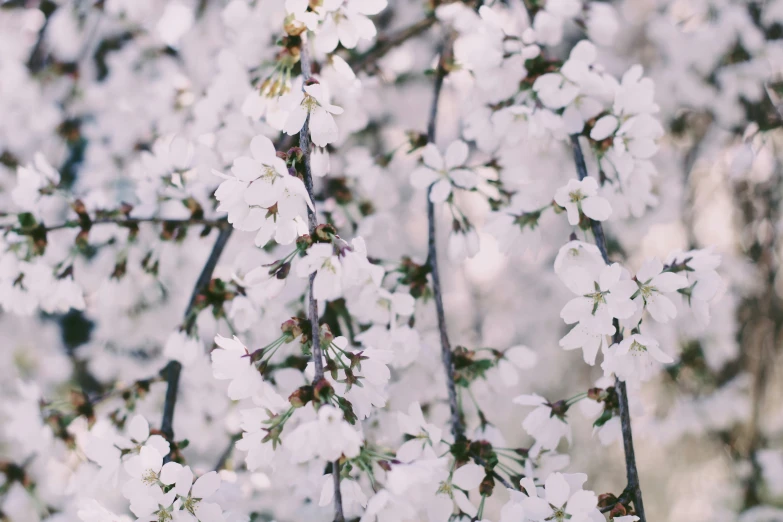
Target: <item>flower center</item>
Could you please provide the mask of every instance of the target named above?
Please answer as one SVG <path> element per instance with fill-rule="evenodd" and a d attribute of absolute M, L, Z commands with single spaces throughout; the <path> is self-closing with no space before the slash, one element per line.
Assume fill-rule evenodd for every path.
<path fill-rule="evenodd" d="M 645 301 L 654 294 L 658 290 L 654 287 L 649 285 L 644 284 L 646 285 L 641 285 L 639 289 L 640 293 L 645 300 Z"/>
<path fill-rule="evenodd" d="M 264 165 L 262 171 L 261 177 L 263 180 L 272 183 L 277 177 L 277 173 L 274 168 L 270 166 Z"/>
<path fill-rule="evenodd" d="M 630 347 L 629 352 L 634 355 L 641 355 L 646 352 L 647 352 L 647 348 L 643 345 L 634 340 Z"/>
<path fill-rule="evenodd" d="M 586 197 L 582 194 L 581 190 L 577 190 L 569 193 L 570 201 L 573 203 L 577 203 L 582 200 Z"/>
<path fill-rule="evenodd" d="M 142 482 L 147 485 L 153 485 L 157 483 L 158 477 L 157 473 L 153 470 L 149 468 L 142 476 Z"/>
<path fill-rule="evenodd" d="M 301 104 L 308 112 L 313 112 L 313 110 L 319 106 L 319 105 L 316 99 L 308 94 L 305 95 Z"/>
<path fill-rule="evenodd" d="M 198 504 L 200 500 L 199 499 L 195 499 L 189 496 L 188 497 L 188 498 L 184 500 L 183 505 L 184 509 L 186 510 L 195 516 L 195 508 Z"/>

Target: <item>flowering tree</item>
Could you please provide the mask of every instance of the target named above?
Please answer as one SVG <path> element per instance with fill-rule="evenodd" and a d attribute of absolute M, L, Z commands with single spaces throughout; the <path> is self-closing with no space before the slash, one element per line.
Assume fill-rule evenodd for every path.
<path fill-rule="evenodd" d="M 15 522 L 466 521 L 518 522 L 690 520 L 759 522 L 783 519 L 783 412 L 772 399 L 783 390 L 775 375 L 783 332 L 781 253 L 783 0 L 616 0 L 7 0 L 0 3 L 0 229 L 0 323 L 5 334 L 0 369 L 0 519 Z"/>

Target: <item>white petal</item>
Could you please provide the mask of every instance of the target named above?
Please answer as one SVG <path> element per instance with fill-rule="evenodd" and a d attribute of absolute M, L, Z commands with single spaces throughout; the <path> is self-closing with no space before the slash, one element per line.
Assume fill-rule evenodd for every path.
<path fill-rule="evenodd" d="M 262 135 L 258 135 L 251 140 L 250 149 L 254 159 L 266 165 L 271 165 L 276 157 L 276 150 L 271 140 L 267 137 Z"/>
<path fill-rule="evenodd" d="M 534 367 L 537 363 L 538 358 L 536 353 L 528 347 L 520 345 L 510 348 L 504 352 L 504 356 L 509 360 L 517 367 L 521 369 L 528 369 Z"/>
<path fill-rule="evenodd" d="M 418 189 L 422 189 L 427 188 L 441 177 L 437 172 L 426 166 L 421 166 L 413 170 L 410 176 L 410 182 L 412 186 Z"/>
<path fill-rule="evenodd" d="M 485 477 L 486 473 L 483 467 L 473 463 L 467 463 L 454 472 L 452 480 L 453 484 L 467 491 L 477 488 Z"/>
<path fill-rule="evenodd" d="M 142 415 L 135 415 L 128 426 L 128 435 L 134 440 L 139 443 L 146 441 L 149 436 L 149 423 Z"/>
<path fill-rule="evenodd" d="M 594 140 L 601 141 L 612 135 L 617 128 L 619 123 L 616 117 L 611 115 L 606 115 L 598 120 L 590 133 L 590 137 Z"/>
<path fill-rule="evenodd" d="M 429 198 L 431 202 L 436 203 L 441 203 L 447 200 L 451 192 L 452 187 L 450 182 L 446 179 L 442 178 L 431 186 L 429 193 Z"/>
<path fill-rule="evenodd" d="M 568 500 L 570 492 L 570 488 L 567 482 L 561 473 L 553 473 L 545 480 L 545 494 L 547 502 L 553 506 L 558 507 L 558 508 L 564 506 Z"/>
<path fill-rule="evenodd" d="M 437 171 L 440 171 L 444 169 L 444 160 L 437 148 L 434 144 L 428 143 L 424 148 L 422 153 L 422 157 L 424 164 L 428 166 Z"/>
<path fill-rule="evenodd" d="M 194 509 L 196 516 L 200 522 L 226 522 L 219 504 L 213 503 L 199 502 Z"/>
<path fill-rule="evenodd" d="M 466 495 L 461 491 L 457 490 L 453 492 L 454 500 L 460 510 L 469 516 L 474 517 L 477 513 L 477 509 L 470 501 Z"/>
<path fill-rule="evenodd" d="M 195 498 L 206 498 L 212 495 L 219 489 L 221 482 L 219 475 L 214 470 L 200 477 L 193 486 L 192 491 L 192 496 Z"/>
<path fill-rule="evenodd" d="M 608 200 L 598 196 L 592 196 L 582 201 L 582 209 L 587 216 L 596 221 L 603 221 L 609 218 L 612 212 L 611 206 Z"/>
<path fill-rule="evenodd" d="M 582 490 L 583 491 L 577 491 L 568 501 L 566 512 L 572 515 L 586 514 L 596 508 L 598 500 L 594 492 Z"/>
<path fill-rule="evenodd" d="M 468 157 L 469 151 L 468 145 L 462 140 L 457 140 L 450 144 L 446 151 L 445 158 L 445 169 L 448 171 L 460 166 L 463 166 Z"/>

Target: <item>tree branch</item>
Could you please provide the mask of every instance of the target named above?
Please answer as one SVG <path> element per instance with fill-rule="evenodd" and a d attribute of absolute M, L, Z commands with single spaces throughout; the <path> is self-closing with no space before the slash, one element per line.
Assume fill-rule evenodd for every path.
<path fill-rule="evenodd" d="M 221 230 L 209 256 L 196 283 L 188 305 L 184 313 L 185 321 L 185 330 L 188 334 L 192 333 L 196 320 L 195 307 L 198 297 L 211 281 L 214 270 L 224 250 L 233 231 L 233 227 L 226 227 Z M 174 437 L 173 428 L 173 422 L 182 365 L 177 361 L 171 360 L 164 370 L 167 388 L 161 425 L 161 431 L 171 443 Z M 164 456 L 165 463 L 170 460 L 171 454 Z"/>
<path fill-rule="evenodd" d="M 109 224 L 114 224 L 118 226 L 136 226 L 143 223 L 160 224 L 178 227 L 181 226 L 192 226 L 201 225 L 209 227 L 213 227 L 222 228 L 230 226 L 226 218 L 212 219 L 198 219 L 194 218 L 186 219 L 166 219 L 158 217 L 142 218 L 131 218 L 124 216 L 114 216 L 90 218 L 88 224 L 78 220 L 70 220 L 54 225 L 49 226 L 41 225 L 45 233 L 66 229 L 81 228 L 86 224 L 90 226 Z M 26 235 L 32 231 L 39 232 L 42 228 L 29 229 L 17 227 L 17 224 L 7 224 L 5 225 L 0 225 L 0 229 L 22 235 Z"/>
<path fill-rule="evenodd" d="M 644 511 L 643 502 L 635 456 L 631 422 L 626 386 L 625 382 L 616 378 L 615 387 L 618 397 L 626 467 L 627 485 L 626 490 L 631 493 L 636 513 L 641 522 L 646 522 Z M 571 141 L 576 168 L 579 179 L 583 180 L 588 175 L 584 155 L 580 144 L 578 135 L 571 135 Z M 606 264 L 610 264 L 603 227 L 599 221 L 591 220 L 591 226 L 597 246 Z M 616 332 L 613 338 L 613 343 L 620 343 L 623 338 L 619 328 L 619 324 L 615 321 Z"/>
<path fill-rule="evenodd" d="M 309 278 L 309 298 L 308 315 L 311 325 L 311 332 L 312 354 L 315 371 L 314 375 L 313 386 L 317 385 L 324 377 L 324 371 L 320 338 L 318 304 L 314 294 L 314 285 L 317 272 L 313 272 Z M 315 203 L 311 162 L 310 139 L 309 135 L 310 115 L 309 113 L 299 134 L 299 145 L 304 156 L 305 168 L 305 186 L 310 200 Z M 339 471 L 340 467 L 338 459 L 332 462 L 334 488 L 335 522 L 341 522 L 345 520 L 343 511 Z M 312 65 L 309 52 L 308 43 L 305 39 L 302 43 L 300 56 L 302 73 L 304 78 L 303 89 L 311 78 Z M 314 210 L 308 207 L 308 220 L 310 232 L 313 236 L 318 225 L 317 216 Z"/>
<path fill-rule="evenodd" d="M 431 185 L 427 193 L 428 241 L 428 251 L 427 264 L 431 270 L 433 285 L 433 292 L 441 344 L 441 357 L 446 375 L 446 380 L 451 419 L 451 431 L 456 440 L 463 435 L 464 429 L 459 410 L 458 405 L 452 358 L 452 351 L 448 335 L 443 302 L 439 268 L 437 256 L 435 207 L 430 198 L 432 187 Z M 440 49 L 433 89 L 433 99 L 430 112 L 427 130 L 427 138 L 429 143 L 435 143 L 438 110 L 440 95 L 446 73 L 445 60 L 450 44 L 450 36 L 447 36 Z"/>
<path fill-rule="evenodd" d="M 356 73 L 366 70 L 391 50 L 401 45 L 410 39 L 423 33 L 435 23 L 436 19 L 434 15 L 425 18 L 411 25 L 389 35 L 379 37 L 373 47 L 364 53 L 348 60 L 349 64 Z"/>

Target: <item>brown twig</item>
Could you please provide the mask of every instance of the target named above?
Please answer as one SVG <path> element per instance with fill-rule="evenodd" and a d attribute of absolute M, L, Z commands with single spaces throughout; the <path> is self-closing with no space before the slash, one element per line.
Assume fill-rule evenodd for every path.
<path fill-rule="evenodd" d="M 625 458 L 627 482 L 626 490 L 632 494 L 635 511 L 641 522 L 646 522 L 634 448 L 632 429 L 626 386 L 624 382 L 616 378 L 615 387 L 618 397 Z M 577 173 L 580 180 L 584 179 L 588 176 L 584 155 L 580 144 L 578 135 L 571 135 L 571 141 Z M 610 264 L 603 227 L 599 221 L 591 220 L 591 226 L 597 246 L 606 264 Z M 620 343 L 623 338 L 618 325 L 615 321 L 616 332 L 613 339 L 614 344 Z"/>
<path fill-rule="evenodd" d="M 315 387 L 324 377 L 324 372 L 320 334 L 318 304 L 314 294 L 315 278 L 318 272 L 313 272 L 309 277 L 308 314 L 311 325 L 312 356 L 315 370 L 313 383 Z M 305 170 L 305 186 L 310 200 L 315 203 L 311 165 L 310 137 L 309 132 L 310 117 L 309 113 L 299 134 L 299 144 L 304 156 Z M 344 522 L 344 517 L 340 484 L 340 471 L 339 458 L 332 463 L 332 470 L 334 486 L 335 522 Z M 307 40 L 302 43 L 300 56 L 304 85 L 310 80 L 312 68 Z M 310 233 L 314 234 L 318 224 L 316 210 L 308 208 L 308 220 Z"/>

